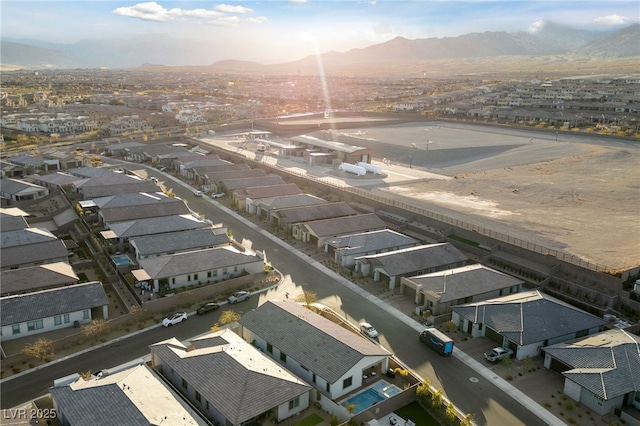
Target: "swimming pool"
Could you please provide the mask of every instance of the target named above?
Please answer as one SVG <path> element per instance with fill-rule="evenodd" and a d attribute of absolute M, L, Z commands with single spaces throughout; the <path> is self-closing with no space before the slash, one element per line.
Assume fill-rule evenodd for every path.
<path fill-rule="evenodd" d="M 340 404 L 346 407 L 349 405 L 355 405 L 354 414 L 365 410 L 376 404 L 401 392 L 401 389 L 394 385 L 392 385 L 382 379 L 381 381 L 346 400 Z"/>
<path fill-rule="evenodd" d="M 133 264 L 133 263 L 130 258 L 126 255 L 115 255 L 117 256 L 112 256 L 112 259 L 116 266 L 124 266 Z"/>

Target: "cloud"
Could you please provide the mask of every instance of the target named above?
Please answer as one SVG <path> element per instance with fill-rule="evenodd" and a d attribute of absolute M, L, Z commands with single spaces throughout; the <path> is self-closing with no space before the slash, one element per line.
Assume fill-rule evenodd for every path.
<path fill-rule="evenodd" d="M 221 12 L 203 9 L 194 9 L 190 10 L 177 8 L 167 9 L 155 2 L 147 2 L 137 4 L 133 6 L 125 7 L 119 7 L 112 12 L 117 15 L 131 17 L 143 20 L 147 20 L 159 22 L 164 22 L 188 18 L 212 19 L 222 16 Z"/>
<path fill-rule="evenodd" d="M 307 0 L 287 0 L 291 3 L 307 3 Z"/>
<path fill-rule="evenodd" d="M 215 6 L 215 10 L 226 13 L 235 13 L 239 14 L 252 13 L 254 12 L 253 9 L 248 8 L 241 6 L 235 6 L 223 4 L 222 4 Z"/>
<path fill-rule="evenodd" d="M 537 21 L 533 23 L 528 27 L 528 32 L 533 33 L 539 32 L 544 27 L 545 23 L 545 21 Z"/>
<path fill-rule="evenodd" d="M 598 24 L 611 25 L 619 25 L 624 24 L 630 21 L 631 20 L 627 17 L 618 15 L 613 14 L 615 15 L 609 15 L 601 17 L 596 18 L 595 17 L 594 22 Z"/>

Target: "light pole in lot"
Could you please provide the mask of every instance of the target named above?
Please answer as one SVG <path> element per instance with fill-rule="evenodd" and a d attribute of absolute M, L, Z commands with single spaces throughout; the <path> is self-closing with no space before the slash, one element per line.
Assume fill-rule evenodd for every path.
<path fill-rule="evenodd" d="M 409 165 L 411 169 L 412 167 L 412 156 L 410 153 L 409 160 Z"/>

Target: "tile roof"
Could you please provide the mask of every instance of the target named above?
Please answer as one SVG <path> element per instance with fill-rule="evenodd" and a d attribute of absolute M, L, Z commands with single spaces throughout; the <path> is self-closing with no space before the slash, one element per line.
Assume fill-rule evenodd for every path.
<path fill-rule="evenodd" d="M 334 383 L 341 378 L 359 361 L 366 356 L 390 356 L 387 351 L 359 335 L 313 312 L 307 308 L 297 303 L 268 301 L 257 308 L 243 315 L 239 322 L 242 326 L 271 344 L 330 383 Z"/>
<path fill-rule="evenodd" d="M 255 203 L 262 209 L 273 211 L 275 210 L 288 208 L 324 204 L 328 202 L 321 198 L 308 194 L 302 194 L 298 195 L 282 196 L 261 199 Z"/>
<path fill-rule="evenodd" d="M 218 246 L 230 244 L 230 239 L 226 232 L 222 233 L 216 233 L 215 229 L 207 228 L 200 228 L 198 229 L 139 236 L 135 237 L 130 240 L 130 244 L 136 248 L 140 256 L 147 256 L 157 254 L 173 252 L 177 253 L 185 251 L 194 251 L 198 249 L 212 248 Z"/>
<path fill-rule="evenodd" d="M 10 231 L 18 230 L 30 227 L 23 216 L 17 216 L 4 213 L 0 213 L 0 231 L 4 233 Z"/>
<path fill-rule="evenodd" d="M 449 243 L 438 243 L 412 247 L 399 250 L 361 257 L 377 267 L 381 267 L 390 276 L 397 276 L 418 271 L 424 271 L 434 268 L 440 268 L 459 263 L 466 262 L 468 259 L 461 251 Z"/>
<path fill-rule="evenodd" d="M 0 288 L 2 294 L 21 293 L 34 289 L 65 285 L 77 282 L 79 278 L 74 271 L 70 264 L 63 262 L 56 262 L 47 264 L 0 271 L 0 281 L 2 285 Z"/>
<path fill-rule="evenodd" d="M 9 296 L 0 298 L 0 323 L 4 326 L 45 318 L 102 306 L 108 305 L 108 298 L 101 283 L 96 281 L 68 286 L 64 287 L 21 295 Z"/>
<path fill-rule="evenodd" d="M 151 345 L 151 352 L 161 359 L 162 364 L 172 369 L 180 377 L 186 380 L 189 387 L 194 389 L 232 424 L 240 424 L 310 391 L 311 387 L 292 374 L 231 331 L 227 329 L 194 340 L 192 349 L 187 348 L 176 339 L 172 339 Z"/>
<path fill-rule="evenodd" d="M 523 281 L 514 277 L 492 269 L 480 264 L 475 264 L 422 275 L 409 277 L 403 279 L 422 286 L 421 292 L 430 294 L 443 302 L 453 301 L 468 297 L 490 292 L 523 284 Z"/>
<path fill-rule="evenodd" d="M 356 253 L 362 251 L 370 252 L 382 249 L 401 246 L 404 247 L 411 245 L 418 245 L 420 241 L 404 234 L 388 229 L 373 231 L 369 232 L 345 235 L 329 239 L 326 241 L 328 245 L 337 249 L 345 253 L 352 252 Z"/>
<path fill-rule="evenodd" d="M 119 238 L 130 238 L 139 236 L 163 233 L 210 227 L 210 225 L 205 222 L 195 218 L 188 213 L 183 215 L 176 215 L 146 218 L 132 220 L 112 223 L 108 225 L 109 229 Z"/>
<path fill-rule="evenodd" d="M 268 175 L 263 177 L 255 177 L 232 179 L 226 179 L 221 181 L 221 183 L 227 191 L 233 191 L 250 187 L 261 185 L 279 185 L 285 183 L 283 179 L 279 176 L 275 175 Z"/>
<path fill-rule="evenodd" d="M 374 213 L 368 214 L 361 214 L 350 216 L 308 222 L 303 225 L 319 238 L 331 237 L 364 231 L 372 231 L 386 228 L 386 223 Z"/>
<path fill-rule="evenodd" d="M 453 311 L 475 323 L 481 323 L 495 330 L 508 339 L 519 345 L 527 345 L 575 333 L 580 331 L 603 326 L 606 321 L 541 292 L 536 290 L 468 304 L 451 307 Z"/>
<path fill-rule="evenodd" d="M 247 198 L 255 199 L 268 198 L 268 197 L 281 196 L 295 195 L 302 194 L 302 190 L 294 183 L 285 184 L 280 185 L 258 186 L 250 187 L 246 188 L 246 194 Z"/>
<path fill-rule="evenodd" d="M 543 348 L 546 353 L 567 365 L 571 368 L 563 373 L 568 379 L 576 383 L 602 398 L 608 400 L 624 395 L 630 392 L 640 392 L 640 336 L 618 329 L 613 329 L 585 337 Z"/>
<path fill-rule="evenodd" d="M 345 202 L 338 202 L 319 205 L 304 206 L 278 210 L 273 213 L 275 217 L 279 217 L 282 221 L 290 224 L 341 217 L 345 216 L 356 215 L 357 213 L 350 205 Z"/>

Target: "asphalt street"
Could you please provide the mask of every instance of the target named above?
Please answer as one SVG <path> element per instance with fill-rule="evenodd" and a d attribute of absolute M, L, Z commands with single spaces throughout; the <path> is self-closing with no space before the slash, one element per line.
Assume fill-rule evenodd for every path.
<path fill-rule="evenodd" d="M 205 197 L 199 198 L 194 196 L 191 189 L 186 188 L 179 182 L 166 182 L 165 186 L 173 188 L 174 192 L 187 201 L 192 210 L 202 213 L 215 223 L 221 222 L 230 229 L 237 240 L 248 239 L 252 241 L 254 249 L 265 250 L 269 261 L 286 276 L 282 286 L 299 286 L 317 294 L 317 301 L 344 315 L 354 324 L 365 318 L 376 326 L 380 334 L 380 342 L 421 377 L 429 377 L 433 385 L 439 388 L 464 412 L 472 413 L 478 425 L 542 425 L 546 423 L 494 384 L 477 373 L 456 357 L 442 358 L 419 342 L 416 330 L 397 318 L 379 305 L 344 286 L 334 277 L 316 269 L 305 255 L 295 255 L 287 245 L 266 235 L 262 230 L 244 221 L 238 216 L 225 212 L 216 201 Z M 184 340 L 207 331 L 216 320 L 219 313 L 215 312 L 207 316 L 192 316 L 185 323 L 169 328 L 157 327 L 83 354 L 44 367 L 16 378 L 8 378 L 1 382 L 0 396 L 2 408 L 8 408 L 45 394 L 55 379 L 78 372 L 93 371 L 112 367 L 148 354 L 150 344 L 172 337 Z M 242 313 L 257 306 L 260 298 L 272 297 L 275 292 L 267 292 L 234 306 L 235 311 Z M 153 175 L 160 177 L 156 170 Z"/>

